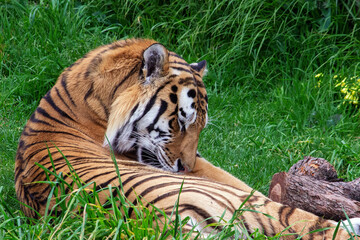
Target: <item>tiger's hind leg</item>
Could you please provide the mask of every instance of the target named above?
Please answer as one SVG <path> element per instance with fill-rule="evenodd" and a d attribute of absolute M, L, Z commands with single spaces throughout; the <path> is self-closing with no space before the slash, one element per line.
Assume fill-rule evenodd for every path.
<path fill-rule="evenodd" d="M 336 230 L 336 222 L 324 219 L 313 214 L 297 208 L 294 208 L 266 199 L 254 197 L 251 200 L 251 197 L 245 207 L 246 208 L 251 209 L 258 212 L 250 212 L 244 211 L 243 216 L 245 222 L 249 225 L 248 229 L 260 229 L 265 235 L 272 236 L 277 233 L 281 233 L 285 235 L 280 239 L 296 239 L 300 238 L 304 240 L 309 239 L 319 240 L 328 239 L 344 240 L 350 238 L 348 231 L 343 228 L 339 228 L 335 238 L 333 238 Z M 352 221 L 354 228 L 359 224 L 358 220 Z M 263 214 L 265 214 L 272 216 L 270 217 Z"/>
<path fill-rule="evenodd" d="M 248 199 L 249 193 L 227 185 L 210 181 L 205 179 L 190 177 L 186 177 L 164 173 L 145 173 L 139 174 L 135 174 L 133 178 L 128 175 L 123 177 L 124 188 L 128 188 L 128 186 L 136 192 L 137 196 L 141 196 L 144 201 L 148 203 L 146 207 L 153 205 L 159 209 L 165 211 L 166 215 L 171 216 L 179 198 L 178 212 L 182 220 L 189 216 L 194 222 L 187 227 L 193 227 L 202 234 L 213 234 L 225 227 L 232 218 L 235 211 L 238 215 L 236 216 L 235 222 L 239 224 L 239 229 L 243 230 L 242 235 L 251 234 L 256 229 L 268 236 L 273 236 L 280 233 L 285 236 L 281 239 L 295 239 L 299 237 L 303 239 L 332 239 L 336 227 L 336 223 L 321 218 L 311 213 L 298 209 L 289 207 L 260 196 L 252 196 Z M 336 239 L 339 240 L 347 239 L 351 236 L 343 229 L 339 229 Z M 135 201 L 135 192 L 126 194 L 130 201 Z M 314 231 L 319 229 L 325 229 L 321 231 Z M 158 180 L 161 175 L 161 182 Z M 242 209 L 238 208 L 242 205 Z M 180 188 L 181 192 L 179 197 Z"/>

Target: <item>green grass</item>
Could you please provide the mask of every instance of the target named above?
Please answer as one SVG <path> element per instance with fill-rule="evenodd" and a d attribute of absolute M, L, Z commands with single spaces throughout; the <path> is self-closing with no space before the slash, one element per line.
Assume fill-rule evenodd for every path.
<path fill-rule="evenodd" d="M 359 109 L 348 104 L 338 107 L 344 98 L 335 87 L 334 74 L 349 77 L 360 75 L 360 24 L 359 7 L 355 1 L 310 1 L 304 0 L 282 1 L 234 1 L 208 1 L 201 3 L 194 1 L 150 1 L 140 0 L 104 1 L 69 1 L 49 0 L 39 1 L 1 0 L 0 5 L 0 174 L 1 197 L 13 212 L 19 208 L 14 199 L 14 162 L 18 139 L 23 127 L 42 97 L 51 87 L 63 69 L 95 47 L 119 39 L 131 37 L 144 37 L 156 39 L 191 62 L 207 59 L 209 71 L 205 81 L 209 94 L 209 107 L 210 123 L 201 135 L 199 149 L 204 157 L 266 194 L 273 174 L 280 171 L 285 171 L 304 156 L 309 155 L 326 158 L 337 168 L 340 177 L 351 180 L 360 176 L 360 146 Z M 319 72 L 324 74 L 320 88 L 315 77 Z M 15 212 L 19 219 L 22 214 Z"/>

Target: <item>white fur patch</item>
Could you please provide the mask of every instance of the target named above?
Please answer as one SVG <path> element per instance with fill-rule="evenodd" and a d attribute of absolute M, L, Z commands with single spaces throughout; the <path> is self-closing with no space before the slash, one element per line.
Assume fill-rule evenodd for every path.
<path fill-rule="evenodd" d="M 157 115 L 160 107 L 158 104 L 154 104 L 151 109 L 147 112 L 145 116 L 143 116 L 141 120 L 138 122 L 137 127 L 140 132 L 139 132 L 140 134 L 142 130 L 145 131 L 146 131 L 146 127 L 151 123 L 153 122 Z"/>
<path fill-rule="evenodd" d="M 208 113 L 206 111 L 206 115 L 205 118 L 206 116 L 205 123 L 205 128 L 207 126 L 208 122 Z"/>
<path fill-rule="evenodd" d="M 201 232 L 203 229 L 200 225 L 195 218 L 190 216 L 190 220 L 187 223 L 187 225 L 191 227 L 193 229 L 198 232 Z"/>
<path fill-rule="evenodd" d="M 103 146 L 107 146 L 111 144 L 112 148 L 118 152 L 123 152 L 127 151 L 132 147 L 136 140 L 131 138 L 130 137 L 133 130 L 133 122 L 140 117 L 145 108 L 144 104 L 140 104 L 140 105 L 137 109 L 132 116 L 128 116 L 127 119 L 121 119 L 125 116 L 114 116 L 110 124 L 109 124 L 105 134 L 108 139 L 108 141 L 105 137 L 104 141 Z M 119 144 L 115 145 L 115 143 L 116 142 Z M 118 136 L 118 140 L 116 139 Z M 120 135 L 119 133 L 120 130 Z"/>
<path fill-rule="evenodd" d="M 172 68 L 170 68 L 171 70 L 171 75 L 174 75 L 179 76 L 182 72 L 182 71 Z"/>
<path fill-rule="evenodd" d="M 180 126 L 182 121 L 183 124 L 184 122 L 185 124 L 185 129 L 187 129 L 189 125 L 190 125 L 195 122 L 196 118 L 196 110 L 190 106 L 194 103 L 194 98 L 188 96 L 188 92 L 192 89 L 190 88 L 184 87 L 181 92 L 180 94 L 179 107 L 179 112 L 178 116 Z M 182 110 L 184 114 L 185 112 L 185 116 L 183 116 L 182 112 Z"/>
<path fill-rule="evenodd" d="M 355 234 L 360 236 L 360 218 L 350 218 L 350 223 L 346 220 L 347 221 L 342 221 L 342 224 L 340 226 L 346 229 L 351 232 L 355 233 Z M 351 227 L 350 225 L 351 222 Z"/>

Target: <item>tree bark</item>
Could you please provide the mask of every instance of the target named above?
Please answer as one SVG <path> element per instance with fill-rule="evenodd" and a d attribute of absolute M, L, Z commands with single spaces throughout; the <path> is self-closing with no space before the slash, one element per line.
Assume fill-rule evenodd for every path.
<path fill-rule="evenodd" d="M 269 198 L 277 202 L 288 205 L 292 207 L 297 207 L 328 219 L 332 219 L 338 221 L 345 218 L 344 210 L 349 217 L 360 217 L 360 178 L 350 182 L 345 182 L 337 178 L 337 174 L 333 166 L 324 159 L 318 158 L 306 157 L 291 167 L 288 173 L 282 172 L 275 174 L 272 179 L 269 192 Z"/>

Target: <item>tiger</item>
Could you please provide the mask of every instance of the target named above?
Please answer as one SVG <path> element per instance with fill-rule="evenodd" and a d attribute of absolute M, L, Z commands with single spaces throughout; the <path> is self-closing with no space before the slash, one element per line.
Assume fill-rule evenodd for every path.
<path fill-rule="evenodd" d="M 16 155 L 15 168 L 15 188 L 17 197 L 22 204 L 21 208 L 26 216 L 33 217 L 45 214 L 47 201 L 51 187 L 46 181 L 48 177 L 44 169 L 63 173 L 64 180 L 71 184 L 70 171 L 66 161 L 69 161 L 73 168 L 84 183 L 95 182 L 98 188 L 115 187 L 122 187 L 126 198 L 135 204 L 138 196 L 170 215 L 178 196 L 181 186 L 181 196 L 178 205 L 178 211 L 181 218 L 190 217 L 192 221 L 185 226 L 206 233 L 212 233 L 214 224 L 221 219 L 228 221 L 245 200 L 245 205 L 257 211 L 245 211 L 239 218 L 249 235 L 257 229 L 268 236 L 273 236 L 283 231 L 290 234 L 283 239 L 294 239 L 300 236 L 304 239 L 331 239 L 334 234 L 336 223 L 300 209 L 289 207 L 273 201 L 224 170 L 215 166 L 201 156 L 198 150 L 199 134 L 208 123 L 208 98 L 203 78 L 206 73 L 206 61 L 188 64 L 181 56 L 167 49 L 162 44 L 150 39 L 126 39 L 101 46 L 91 51 L 64 70 L 58 78 L 55 84 L 44 96 L 26 124 L 20 138 Z M 102 205 L 108 200 L 109 192 L 105 190 L 99 193 L 99 200 Z M 346 239 L 350 237 L 348 232 L 340 228 L 335 239 Z M 113 160 L 115 160 L 121 176 L 121 186 L 115 168 Z M 311 231 L 321 228 L 326 230 L 315 232 Z"/>

